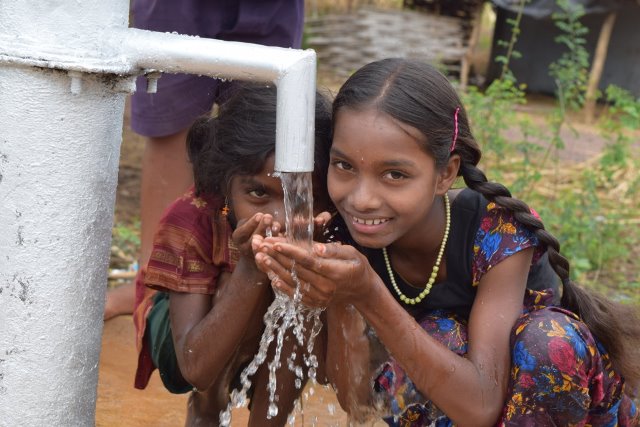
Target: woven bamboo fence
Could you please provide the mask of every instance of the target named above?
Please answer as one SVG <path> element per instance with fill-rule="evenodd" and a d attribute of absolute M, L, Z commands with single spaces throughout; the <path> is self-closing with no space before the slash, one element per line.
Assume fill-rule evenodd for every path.
<path fill-rule="evenodd" d="M 456 17 L 433 15 L 407 10 L 385 10 L 365 7 L 349 14 L 331 14 L 308 19 L 306 25 L 308 34 L 307 45 L 317 51 L 319 68 L 340 76 L 346 77 L 365 64 L 375 60 L 391 57 L 404 57 L 423 61 L 434 64 L 447 74 L 455 78 L 459 77 L 463 59 L 468 49 L 468 31 L 465 31 L 465 21 Z"/>

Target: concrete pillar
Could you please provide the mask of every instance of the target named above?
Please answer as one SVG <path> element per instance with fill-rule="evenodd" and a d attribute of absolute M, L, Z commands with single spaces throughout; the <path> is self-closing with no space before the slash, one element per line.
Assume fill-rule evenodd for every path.
<path fill-rule="evenodd" d="M 95 424 L 95 405 L 103 311 L 125 96 L 131 79 L 105 74 L 90 74 L 25 66 L 0 62 L 0 426 L 87 426 Z M 43 51 L 63 49 L 77 52 L 91 47 L 100 52 L 103 32 L 116 27 L 127 28 L 128 2 L 121 0 L 85 0 L 81 2 L 62 0 L 22 0 L 0 3 L 0 40 L 14 39 L 16 43 L 36 46 Z"/>

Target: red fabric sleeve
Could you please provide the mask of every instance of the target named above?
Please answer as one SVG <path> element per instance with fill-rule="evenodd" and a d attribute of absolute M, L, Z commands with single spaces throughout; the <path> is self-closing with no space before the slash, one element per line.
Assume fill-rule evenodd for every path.
<path fill-rule="evenodd" d="M 218 198 L 209 198 L 197 197 L 190 191 L 172 204 L 161 220 L 155 235 L 151 256 L 145 272 L 144 285 L 156 290 L 205 294 L 214 294 L 216 285 L 216 280 L 222 270 L 231 270 L 232 248 L 230 244 L 231 231 L 228 222 L 219 212 L 221 204 Z"/>

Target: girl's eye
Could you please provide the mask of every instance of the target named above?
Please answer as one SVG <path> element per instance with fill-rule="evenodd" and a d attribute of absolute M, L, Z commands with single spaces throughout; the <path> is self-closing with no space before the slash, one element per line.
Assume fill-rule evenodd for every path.
<path fill-rule="evenodd" d="M 331 163 L 337 168 L 343 170 L 347 170 L 347 171 L 352 169 L 352 166 L 348 163 L 344 161 L 340 160 L 336 160 Z"/>
<path fill-rule="evenodd" d="M 260 198 L 264 198 L 268 197 L 268 195 L 266 191 L 264 191 L 264 189 L 259 188 L 257 189 L 253 189 L 249 191 L 248 192 L 249 195 L 253 197 Z"/>
<path fill-rule="evenodd" d="M 390 171 L 385 174 L 385 176 L 388 178 L 395 181 L 400 180 L 407 178 L 407 175 L 404 173 L 397 171 Z"/>

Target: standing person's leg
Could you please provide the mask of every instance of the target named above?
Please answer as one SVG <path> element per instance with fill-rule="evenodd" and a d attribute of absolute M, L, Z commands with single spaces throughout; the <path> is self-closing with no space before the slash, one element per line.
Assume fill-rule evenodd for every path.
<path fill-rule="evenodd" d="M 146 265 L 151 254 L 154 232 L 166 207 L 188 189 L 193 182 L 192 169 L 187 156 L 186 147 L 186 136 L 189 129 L 184 129 L 176 133 L 162 137 L 152 137 L 146 139 L 142 162 L 141 194 L 140 201 L 140 221 L 141 225 L 140 240 L 141 244 L 138 262 L 140 266 Z M 133 313 L 135 298 L 135 282 L 129 282 L 108 292 L 104 315 L 105 320 L 120 315 Z"/>
<path fill-rule="evenodd" d="M 186 150 L 186 137 L 189 129 L 185 128 L 176 133 L 167 136 L 147 138 L 142 163 L 142 170 L 140 208 L 141 222 L 141 234 L 140 265 L 146 265 L 151 253 L 153 236 L 162 215 L 167 206 L 187 190 L 193 183 L 192 169 Z"/>
<path fill-rule="evenodd" d="M 211 111 L 217 92 L 218 81 L 211 78 L 186 75 L 164 75 L 159 79 L 157 93 L 146 94 L 146 78 L 140 77 L 137 82 L 137 91 L 131 96 L 132 127 L 135 132 L 146 137 L 145 148 L 143 156 L 140 209 L 141 231 L 141 247 L 138 261 L 140 268 L 144 268 L 149 258 L 155 229 L 166 207 L 189 187 L 192 181 L 191 170 L 186 151 L 186 134 L 193 121 L 199 116 Z M 152 31 L 169 32 L 212 38 L 216 38 L 225 25 L 230 25 L 237 13 L 236 1 L 212 2 L 208 0 L 185 0 L 178 2 L 167 0 L 132 0 L 133 27 Z M 107 292 L 104 320 L 120 315 L 133 313 L 135 304 L 135 283 L 131 282 Z"/>
<path fill-rule="evenodd" d="M 137 84 L 138 89 L 131 99 L 132 107 L 132 128 L 137 133 L 146 136 L 142 162 L 141 193 L 140 202 L 141 244 L 138 262 L 141 269 L 145 267 L 151 254 L 154 233 L 165 209 L 191 186 L 193 181 L 191 165 L 187 156 L 186 139 L 189 128 L 195 118 L 210 112 L 219 89 L 220 81 L 211 78 L 186 75 L 165 75 L 158 80 L 158 92 L 154 94 L 147 94 L 144 89 L 146 83 L 144 78 L 139 78 Z M 120 315 L 133 313 L 135 303 L 135 285 L 133 281 L 108 291 L 104 315 L 105 320 Z"/>

